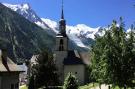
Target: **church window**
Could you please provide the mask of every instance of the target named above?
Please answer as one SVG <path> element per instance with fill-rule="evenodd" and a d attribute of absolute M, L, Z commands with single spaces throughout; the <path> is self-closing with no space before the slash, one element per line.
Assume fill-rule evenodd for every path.
<path fill-rule="evenodd" d="M 60 39 L 60 45 L 63 45 L 63 39 Z"/>
<path fill-rule="evenodd" d="M 60 39 L 60 41 L 59 50 L 61 51 L 65 50 L 64 49 L 63 43 L 64 45 L 63 39 Z"/>

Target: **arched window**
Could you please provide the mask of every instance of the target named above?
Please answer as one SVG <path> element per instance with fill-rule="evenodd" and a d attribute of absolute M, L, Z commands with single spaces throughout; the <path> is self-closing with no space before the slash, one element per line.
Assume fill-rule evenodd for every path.
<path fill-rule="evenodd" d="M 64 44 L 63 39 L 60 39 L 59 51 L 63 51 L 64 49 Z"/>
<path fill-rule="evenodd" d="M 63 39 L 60 39 L 60 45 L 63 45 Z"/>

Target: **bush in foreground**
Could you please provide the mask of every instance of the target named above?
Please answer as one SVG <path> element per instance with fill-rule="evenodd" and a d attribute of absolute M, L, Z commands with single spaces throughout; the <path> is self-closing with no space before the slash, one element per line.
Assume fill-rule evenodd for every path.
<path fill-rule="evenodd" d="M 64 84 L 63 89 L 78 89 L 79 85 L 78 86 L 78 82 L 75 76 L 71 73 L 69 73 L 66 78 L 64 82 Z"/>

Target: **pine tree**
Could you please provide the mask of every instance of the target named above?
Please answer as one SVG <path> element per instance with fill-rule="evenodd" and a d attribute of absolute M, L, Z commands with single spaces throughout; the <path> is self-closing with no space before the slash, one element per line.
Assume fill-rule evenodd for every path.
<path fill-rule="evenodd" d="M 78 82 L 75 76 L 71 73 L 69 73 L 66 78 L 64 82 L 64 84 L 63 89 L 78 89 Z"/>
<path fill-rule="evenodd" d="M 49 53 L 45 51 L 46 52 L 42 52 L 37 58 L 36 63 L 37 64 L 33 65 L 33 69 L 35 77 L 35 86 L 36 88 L 45 87 L 47 88 L 49 86 L 57 86 L 59 83 L 58 76 L 56 72 L 57 71 L 53 58 L 52 54 L 49 54 Z"/>

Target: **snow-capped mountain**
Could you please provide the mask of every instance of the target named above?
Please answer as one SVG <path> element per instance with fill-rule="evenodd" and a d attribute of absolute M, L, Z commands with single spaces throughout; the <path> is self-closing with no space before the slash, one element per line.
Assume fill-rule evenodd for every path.
<path fill-rule="evenodd" d="M 35 23 L 40 26 L 44 28 L 48 28 L 48 25 L 42 21 L 34 11 L 33 9 L 32 11 L 32 9 L 28 3 L 19 4 L 15 5 L 6 3 L 3 3 L 3 5 L 7 6 L 7 7 L 12 9 L 12 10 L 17 12 L 18 13 L 22 15 L 27 19 L 30 21 Z"/>
<path fill-rule="evenodd" d="M 66 28 L 66 32 L 69 38 L 75 42 L 78 46 L 83 47 L 90 48 L 88 47 L 90 43 L 89 44 L 90 40 L 92 40 L 93 39 L 94 41 L 95 35 L 100 35 L 101 37 L 104 33 L 104 31 L 99 29 L 101 28 L 100 27 L 94 28 L 92 28 L 84 24 L 79 24 L 75 26 L 71 26 L 67 25 Z M 59 32 L 58 29 L 58 25 L 55 21 L 48 19 L 41 18 L 43 22 L 44 21 L 49 27 L 51 27 L 54 32 L 58 33 Z"/>
<path fill-rule="evenodd" d="M 67 24 L 66 29 L 67 27 L 66 32 L 70 40 L 71 39 L 77 46 L 82 47 L 89 48 L 89 44 L 92 44 L 90 43 L 93 39 L 94 41 L 94 35 L 103 35 L 104 32 L 101 29 L 100 31 L 100 27 L 94 28 L 92 28 L 84 24 L 79 24 L 75 26 L 68 26 Z M 54 35 L 55 34 L 57 34 L 59 32 L 58 27 L 58 23 L 55 21 L 48 19 L 44 18 L 40 18 L 33 10 L 30 6 L 29 4 L 19 4 L 15 5 L 4 3 L 2 4 L 10 8 L 14 11 L 15 11 L 23 16 L 30 21 L 33 22 L 38 25 L 42 27 L 43 28 L 47 28 L 50 30 L 46 31 Z"/>
<path fill-rule="evenodd" d="M 56 33 L 60 32 L 58 30 L 58 26 L 57 22 L 54 21 L 49 19 L 41 18 L 41 20 L 45 23 Z"/>

